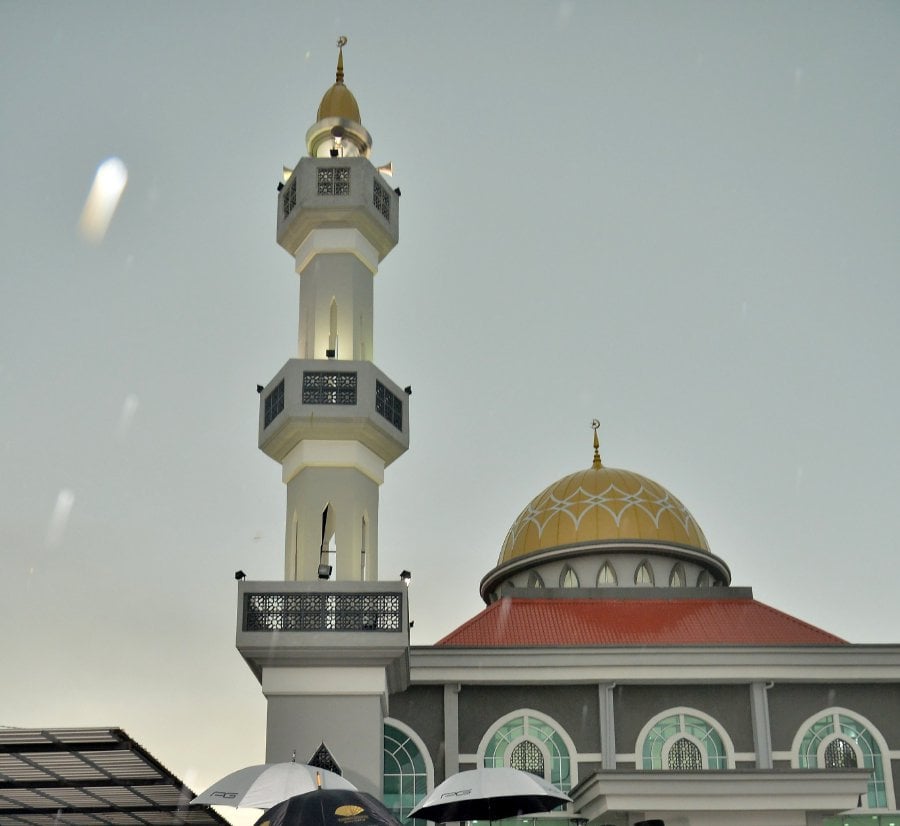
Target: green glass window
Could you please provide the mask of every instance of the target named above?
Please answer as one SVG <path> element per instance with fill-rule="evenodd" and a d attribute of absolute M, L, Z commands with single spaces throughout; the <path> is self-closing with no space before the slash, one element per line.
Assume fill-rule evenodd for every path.
<path fill-rule="evenodd" d="M 799 747 L 798 764 L 799 768 L 840 767 L 857 764 L 856 752 L 852 748 L 853 743 L 862 755 L 862 766 L 871 770 L 868 786 L 867 803 L 870 808 L 887 808 L 887 796 L 885 784 L 884 763 L 877 741 L 861 722 L 847 715 L 831 712 L 813 723 L 805 733 Z M 821 763 L 819 758 L 820 746 L 826 742 Z M 849 763 L 848 748 L 853 754 L 853 764 Z"/>
<path fill-rule="evenodd" d="M 642 768 L 647 769 L 661 769 L 666 768 L 682 770 L 703 768 L 703 754 L 706 758 L 706 769 L 727 769 L 727 756 L 722 737 L 710 723 L 695 715 L 679 713 L 664 717 L 654 724 L 644 741 L 642 749 Z M 687 748 L 689 743 L 694 749 Z"/>
<path fill-rule="evenodd" d="M 541 774 L 559 789 L 566 791 L 571 788 L 571 759 L 567 746 L 555 728 L 543 720 L 532 715 L 524 714 L 504 723 L 495 732 L 489 741 L 484 753 L 484 766 L 489 767 L 505 767 L 523 768 L 518 764 L 528 755 L 534 757 L 535 751 L 541 754 Z M 546 767 L 543 763 L 543 753 L 549 753 L 549 778 L 546 774 Z M 521 743 L 530 741 L 530 746 L 520 746 Z M 536 763 L 532 762 L 531 766 L 536 767 Z"/>
<path fill-rule="evenodd" d="M 383 798 L 385 804 L 402 823 L 411 822 L 425 826 L 425 821 L 415 820 L 409 822 L 408 813 L 427 795 L 427 770 L 424 757 L 415 742 L 406 734 L 399 729 L 386 723 L 384 727 L 383 743 L 384 753 Z"/>

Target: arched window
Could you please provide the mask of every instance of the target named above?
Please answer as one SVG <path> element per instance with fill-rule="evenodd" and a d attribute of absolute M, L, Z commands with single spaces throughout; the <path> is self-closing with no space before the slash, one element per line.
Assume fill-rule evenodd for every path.
<path fill-rule="evenodd" d="M 560 588 L 579 588 L 579 580 L 577 574 L 570 566 L 566 565 L 560 575 Z"/>
<path fill-rule="evenodd" d="M 337 327 L 338 309 L 336 300 L 333 296 L 330 307 L 329 320 L 329 331 L 328 350 L 333 352 L 336 356 L 337 352 L 337 344 L 338 340 Z"/>
<path fill-rule="evenodd" d="M 424 745 L 411 733 L 400 728 L 398 724 L 385 722 L 383 732 L 384 767 L 383 780 L 383 797 L 385 804 L 400 821 L 408 822 L 408 813 L 424 798 L 433 782 L 433 768 Z M 415 821 L 424 825 L 424 821 Z"/>
<path fill-rule="evenodd" d="M 604 561 L 597 575 L 597 586 L 599 587 L 612 585 L 613 586 L 617 585 L 617 576 L 615 570 L 609 561 Z"/>
<path fill-rule="evenodd" d="M 478 752 L 485 767 L 513 767 L 539 774 L 563 791 L 570 789 L 578 780 L 573 775 L 575 762 L 570 755 L 574 748 L 570 740 L 556 723 L 534 712 L 522 711 L 500 720 L 483 738 Z"/>
<path fill-rule="evenodd" d="M 361 523 L 360 527 L 361 531 L 360 546 L 360 581 L 366 581 L 367 567 L 368 526 L 367 516 L 364 513 L 361 518 Z"/>
<path fill-rule="evenodd" d="M 635 571 L 634 578 L 635 585 L 642 586 L 653 586 L 655 583 L 652 569 L 646 559 L 640 563 Z"/>
<path fill-rule="evenodd" d="M 686 584 L 686 579 L 684 569 L 681 563 L 676 563 L 671 570 L 669 578 L 669 587 L 684 587 Z"/>
<path fill-rule="evenodd" d="M 528 578 L 527 587 L 532 588 L 544 588 L 544 583 L 542 579 L 538 573 L 534 571 L 530 571 Z"/>
<path fill-rule="evenodd" d="M 890 808 L 894 807 L 892 780 L 890 773 L 886 769 L 883 755 L 886 749 L 883 739 L 870 723 L 849 710 L 834 708 L 821 713 L 806 721 L 795 738 L 793 749 L 794 755 L 792 763 L 797 768 L 834 768 L 863 767 L 870 770 L 866 801 L 869 808 Z"/>
<path fill-rule="evenodd" d="M 711 581 L 709 573 L 704 570 L 699 573 L 697 580 L 697 587 L 711 587 Z"/>
<path fill-rule="evenodd" d="M 722 769 L 734 767 L 734 749 L 727 735 L 716 722 L 693 709 L 676 709 L 665 712 L 648 722 L 638 738 L 637 749 L 643 769 L 697 770 L 704 769 Z"/>

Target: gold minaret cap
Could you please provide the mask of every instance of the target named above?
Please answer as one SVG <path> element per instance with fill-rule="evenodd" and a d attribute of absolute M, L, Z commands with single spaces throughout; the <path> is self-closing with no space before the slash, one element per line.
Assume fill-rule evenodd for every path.
<path fill-rule="evenodd" d="M 311 157 L 342 157 L 369 156 L 372 143 L 371 134 L 362 126 L 359 107 L 353 94 L 344 82 L 343 46 L 348 42 L 347 36 L 340 36 L 336 44 L 339 51 L 334 84 L 328 89 L 322 98 L 317 111 L 317 121 L 308 131 L 306 137 L 307 147 Z"/>
<path fill-rule="evenodd" d="M 602 466 L 599 450 L 599 440 L 597 432 L 600 426 L 599 420 L 593 418 L 591 425 L 593 432 L 593 448 L 594 452 L 592 466 L 593 469 L 600 469 Z"/>

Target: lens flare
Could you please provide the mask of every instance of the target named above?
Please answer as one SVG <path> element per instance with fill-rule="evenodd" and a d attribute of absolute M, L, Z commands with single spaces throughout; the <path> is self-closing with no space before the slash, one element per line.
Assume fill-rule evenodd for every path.
<path fill-rule="evenodd" d="M 48 528 L 46 543 L 48 547 L 54 547 L 62 541 L 75 499 L 74 493 L 69 489 L 61 489 L 58 495 Z"/>
<path fill-rule="evenodd" d="M 111 157 L 102 162 L 98 167 L 81 215 L 80 224 L 80 231 L 87 240 L 96 244 L 100 243 L 104 238 L 127 183 L 128 173 L 124 162 L 117 157 Z"/>

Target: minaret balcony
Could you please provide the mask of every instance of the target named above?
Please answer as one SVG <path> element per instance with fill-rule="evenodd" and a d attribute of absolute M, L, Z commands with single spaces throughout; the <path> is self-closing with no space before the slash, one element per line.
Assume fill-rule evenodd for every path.
<path fill-rule="evenodd" d="M 333 158 L 302 158 L 280 191 L 276 237 L 278 244 L 293 256 L 314 230 L 351 228 L 360 232 L 377 251 L 380 262 L 399 241 L 399 197 L 368 159 L 361 157 Z"/>
<path fill-rule="evenodd" d="M 388 685 L 393 690 L 402 690 L 408 683 L 409 622 L 407 585 L 400 580 L 377 582 L 263 582 L 241 581 L 238 588 L 238 607 L 237 648 L 259 679 L 266 668 L 304 668 L 348 666 L 385 668 Z"/>
<path fill-rule="evenodd" d="M 369 361 L 290 359 L 260 394 L 259 431 L 259 448 L 279 463 L 302 441 L 356 441 L 377 455 L 386 467 L 409 448 L 408 394 Z"/>

